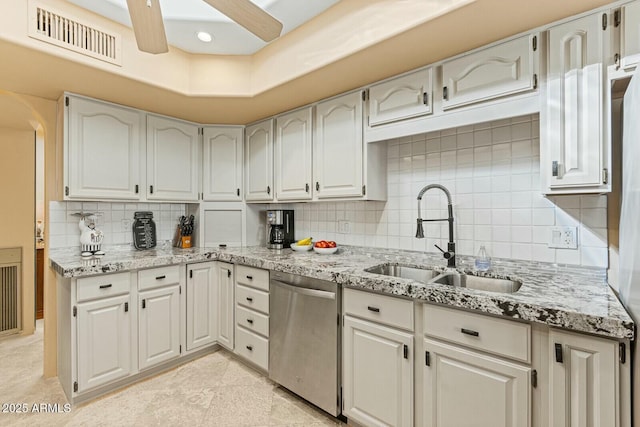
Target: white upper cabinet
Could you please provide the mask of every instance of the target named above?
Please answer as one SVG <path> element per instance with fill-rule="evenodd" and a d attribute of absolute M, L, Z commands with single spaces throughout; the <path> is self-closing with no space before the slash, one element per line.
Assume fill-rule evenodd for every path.
<path fill-rule="evenodd" d="M 262 122 L 248 126 L 245 131 L 245 201 L 272 201 L 274 197 L 273 186 L 273 119 L 269 119 Z"/>
<path fill-rule="evenodd" d="M 535 89 L 537 84 L 538 44 L 539 38 L 537 33 L 524 36 L 452 59 L 443 62 L 442 67 L 443 100 L 442 101 L 443 109 L 448 109 Z"/>
<path fill-rule="evenodd" d="M 147 115 L 147 200 L 187 201 L 197 201 L 199 190 L 199 129 L 197 125 L 163 117 Z"/>
<path fill-rule="evenodd" d="M 205 127 L 203 131 L 203 180 L 203 201 L 241 201 L 242 197 L 243 127 L 219 126 L 214 127 Z"/>
<path fill-rule="evenodd" d="M 433 68 L 429 67 L 375 85 L 370 88 L 368 104 L 369 109 L 368 126 L 372 127 L 398 121 L 427 115 L 433 113 L 432 104 L 432 78 Z"/>
<path fill-rule="evenodd" d="M 354 92 L 319 103 L 316 108 L 315 134 L 313 154 L 314 162 L 313 168 L 315 197 L 320 198 L 352 197 L 363 195 L 363 142 L 362 109 L 363 102 L 361 92 Z"/>
<path fill-rule="evenodd" d="M 622 27 L 621 38 L 621 66 L 626 69 L 632 68 L 640 62 L 640 1 L 636 1 L 623 6 L 621 11 L 622 15 L 621 23 Z"/>
<path fill-rule="evenodd" d="M 313 178 L 312 173 L 312 106 L 280 116 L 276 118 L 275 151 L 275 173 L 276 197 L 278 201 L 309 200 L 312 196 L 311 186 Z"/>
<path fill-rule="evenodd" d="M 611 191 L 605 187 L 607 179 L 605 169 L 605 125 L 603 121 L 604 99 L 603 100 L 605 44 L 610 34 L 610 26 L 603 26 L 603 14 L 597 13 L 552 27 L 549 31 L 549 44 L 548 73 L 546 87 L 545 113 L 541 117 L 541 174 L 543 178 L 543 192 L 552 193 L 557 190 L 564 191 L 571 189 L 578 192 L 593 191 Z"/>
<path fill-rule="evenodd" d="M 65 127 L 65 199 L 112 199 L 139 200 L 141 187 L 140 160 L 140 150 L 144 127 L 143 116 L 141 112 L 96 101 L 70 96 L 64 97 L 68 104 Z"/>

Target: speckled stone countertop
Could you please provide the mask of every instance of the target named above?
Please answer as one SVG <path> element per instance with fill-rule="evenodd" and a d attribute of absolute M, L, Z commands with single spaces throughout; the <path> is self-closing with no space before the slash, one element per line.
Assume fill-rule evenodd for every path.
<path fill-rule="evenodd" d="M 343 286 L 368 290 L 528 321 L 615 338 L 634 338 L 634 323 L 606 282 L 605 270 L 599 269 L 510 260 L 493 260 L 492 270 L 481 275 L 522 281 L 522 287 L 515 293 L 511 294 L 483 291 L 437 284 L 425 284 L 411 280 L 369 273 L 363 270 L 384 263 L 392 263 L 416 266 L 425 266 L 441 271 L 446 271 L 446 262 L 439 255 L 397 250 L 343 246 L 333 255 L 321 255 L 314 252 L 295 252 L 290 249 L 276 251 L 261 247 L 205 248 L 177 249 L 165 244 L 150 250 L 138 251 L 130 246 L 113 246 L 104 248 L 107 254 L 100 258 L 84 260 L 79 256 L 78 248 L 52 249 L 49 254 L 52 268 L 63 277 L 76 277 L 184 263 L 217 260 L 291 273 L 337 282 Z M 473 259 L 468 257 L 458 257 L 457 263 L 459 272 L 473 273 Z"/>

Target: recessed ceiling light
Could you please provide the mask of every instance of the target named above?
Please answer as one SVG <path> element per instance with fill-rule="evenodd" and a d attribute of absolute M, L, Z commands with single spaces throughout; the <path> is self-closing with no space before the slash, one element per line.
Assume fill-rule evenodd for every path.
<path fill-rule="evenodd" d="M 197 37 L 200 41 L 205 42 L 211 42 L 213 39 L 212 35 L 210 33 L 202 31 L 198 31 L 196 34 Z"/>

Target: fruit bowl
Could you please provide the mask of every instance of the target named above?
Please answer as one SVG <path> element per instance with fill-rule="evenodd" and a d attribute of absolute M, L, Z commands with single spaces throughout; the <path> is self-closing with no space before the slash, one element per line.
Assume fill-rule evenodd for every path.
<path fill-rule="evenodd" d="M 293 251 L 302 252 L 306 252 L 311 250 L 313 246 L 312 244 L 306 245 L 299 245 L 296 243 L 291 243 L 291 245 L 290 246 Z"/>
<path fill-rule="evenodd" d="M 319 248 L 314 246 L 313 248 L 314 252 L 321 254 L 326 254 L 326 255 L 335 253 L 338 249 L 337 247 L 327 248 Z"/>

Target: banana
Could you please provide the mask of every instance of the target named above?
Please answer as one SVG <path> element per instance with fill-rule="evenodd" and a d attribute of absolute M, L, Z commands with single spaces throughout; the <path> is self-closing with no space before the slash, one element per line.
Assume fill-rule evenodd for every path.
<path fill-rule="evenodd" d="M 311 244 L 312 240 L 312 238 L 310 237 L 308 238 L 307 238 L 297 241 L 297 245 L 302 246 L 307 246 Z"/>

